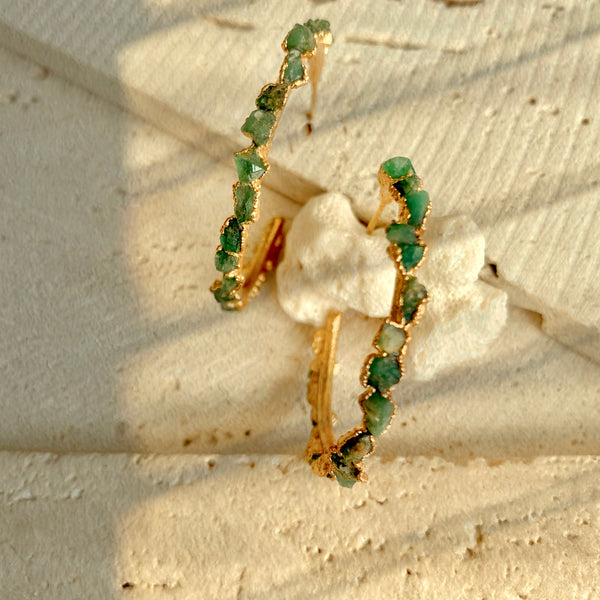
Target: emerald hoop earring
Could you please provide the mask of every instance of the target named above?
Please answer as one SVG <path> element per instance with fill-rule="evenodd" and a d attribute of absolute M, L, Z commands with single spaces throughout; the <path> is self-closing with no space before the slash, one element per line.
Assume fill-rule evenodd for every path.
<path fill-rule="evenodd" d="M 246 120 L 241 129 L 244 134 L 253 140 L 250 146 L 234 154 L 234 159 L 239 181 L 233 186 L 234 214 L 225 221 L 220 233 L 220 242 L 215 254 L 215 268 L 223 274 L 221 279 L 217 279 L 210 288 L 215 298 L 224 310 L 242 310 L 258 292 L 268 272 L 274 269 L 279 259 L 283 245 L 283 218 L 277 217 L 271 220 L 252 259 L 245 264 L 246 243 L 250 225 L 258 220 L 260 204 L 261 181 L 270 168 L 267 158 L 271 147 L 274 134 L 290 94 L 292 90 L 312 82 L 312 98 L 308 118 L 312 116 L 316 102 L 317 86 L 324 64 L 325 57 L 333 41 L 329 22 L 322 20 L 309 20 L 304 25 L 296 24 L 287 35 L 282 45 L 286 53 L 277 82 L 264 86 L 256 100 L 256 108 Z"/>
<path fill-rule="evenodd" d="M 314 359 L 311 364 L 307 389 L 307 399 L 311 409 L 312 429 L 305 456 L 315 473 L 329 478 L 335 477 L 340 485 L 351 488 L 357 481 L 366 481 L 363 460 L 373 452 L 375 441 L 389 426 L 395 411 L 391 396 L 392 389 L 400 380 L 404 371 L 403 361 L 411 335 L 412 327 L 419 322 L 428 299 L 427 291 L 414 274 L 425 257 L 426 248 L 422 238 L 431 206 L 428 195 L 408 158 L 396 157 L 383 162 L 378 173 L 381 202 L 366 231 L 372 232 L 385 205 L 395 201 L 398 206 L 397 220 L 387 227 L 388 253 L 396 267 L 396 278 L 390 315 L 381 325 L 372 343 L 376 352 L 366 357 L 361 374 L 361 383 L 366 389 L 359 399 L 363 417 L 360 425 L 336 439 L 333 432 L 331 397 L 336 349 L 342 315 L 337 311 L 330 311 L 323 327 L 316 330 L 313 337 Z"/>

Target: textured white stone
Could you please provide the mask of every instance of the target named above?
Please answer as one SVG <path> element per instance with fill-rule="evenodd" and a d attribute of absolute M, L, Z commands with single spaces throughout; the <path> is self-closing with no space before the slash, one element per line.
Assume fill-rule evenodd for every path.
<path fill-rule="evenodd" d="M 367 236 L 365 228 L 355 217 L 349 200 L 340 194 L 330 193 L 312 198 L 295 217 L 286 239 L 285 256 L 277 271 L 278 299 L 284 311 L 297 321 L 321 326 L 329 311 L 352 309 L 371 317 L 384 317 L 390 314 L 396 270 L 387 253 L 388 242 L 382 228 Z M 506 321 L 506 293 L 478 280 L 478 274 L 484 263 L 485 240 L 477 227 L 467 216 L 429 218 L 426 241 L 428 248 L 427 257 L 417 274 L 430 293 L 431 299 L 422 323 L 413 329 L 413 338 L 407 360 L 413 378 L 425 380 L 432 378 L 436 373 L 474 359 L 485 353 L 490 342 L 498 336 Z"/>
<path fill-rule="evenodd" d="M 276 455 L 200 456 L 173 456 L 106 454 L 56 455 L 0 452 L 0 527 L 0 572 L 3 599 L 92 600 L 171 598 L 175 600 L 286 600 L 372 598 L 384 600 L 463 599 L 595 600 L 600 593 L 600 543 L 600 461 L 590 457 L 540 457 L 530 462 L 506 461 L 493 466 L 478 458 L 460 466 L 437 458 L 369 460 L 369 482 L 347 490 L 326 479 L 316 478 L 306 463 L 296 457 Z"/>
<path fill-rule="evenodd" d="M 187 0 L 0 0 L 0 42 L 121 105 L 223 161 L 247 141 L 238 131 L 261 86 L 275 78 L 282 60 L 281 40 L 292 23 L 317 15 L 331 20 L 335 42 L 328 57 L 311 136 L 305 136 L 305 115 L 310 93 L 306 88 L 293 95 L 279 128 L 270 161 L 275 167 L 267 185 L 301 202 L 321 191 L 341 191 L 355 199 L 376 188 L 375 171 L 382 160 L 397 153 L 410 156 L 438 206 L 438 214 L 469 214 L 486 235 L 488 259 L 496 264 L 502 280 L 512 285 L 518 302 L 533 300 L 536 310 L 549 320 L 546 330 L 596 361 L 600 355 L 600 242 L 598 138 L 600 131 L 600 48 L 597 33 L 600 22 L 600 3 L 591 1 L 491 0 L 470 3 L 384 0 L 369 4 L 348 0 L 316 4 L 315 0 L 194 3 Z"/>
<path fill-rule="evenodd" d="M 0 447 L 75 452 L 302 453 L 310 430 L 305 379 L 311 359 L 312 327 L 293 321 L 280 309 L 272 276 L 254 302 L 240 314 L 223 314 L 207 289 L 216 275 L 212 262 L 221 224 L 232 212 L 231 183 L 236 179 L 233 165 L 223 166 L 167 135 L 10 52 L 0 51 L 2 69 L 0 125 L 0 323 L 0 396 L 1 400 Z M 427 382 L 416 381 L 409 372 L 394 394 L 399 412 L 376 453 L 384 457 L 436 454 L 459 462 L 478 455 L 494 460 L 506 457 L 600 452 L 600 368 L 543 334 L 538 316 L 512 308 L 507 326 L 483 357 Z M 360 370 L 379 322 L 349 309 L 345 315 L 338 352 L 339 373 L 334 380 L 333 403 L 342 432 L 359 422 Z M 264 188 L 260 221 L 251 228 L 255 240 L 270 216 L 294 217 L 299 206 Z"/>
<path fill-rule="evenodd" d="M 597 326 L 597 188 L 598 82 L 597 3 L 487 0 L 472 8 L 446 8 L 442 2 L 316 3 L 306 0 L 290 3 L 189 3 L 185 0 L 0 0 L 0 41 L 228 161 L 227 167 L 59 80 L 47 70 L 0 51 L 0 447 L 78 452 L 76 456 L 0 452 L 0 595 L 3 599 L 90 600 L 154 598 L 240 600 L 370 597 L 561 600 L 593 600 L 599 596 L 598 460 L 577 456 L 534 458 L 538 455 L 600 453 L 600 369 L 541 333 L 539 317 L 514 308 L 507 327 L 484 358 L 427 382 L 406 381 L 397 389 L 397 418 L 369 464 L 370 482 L 348 494 L 311 474 L 301 455 L 310 426 L 304 394 L 311 328 L 294 323 L 279 309 L 271 282 L 243 315 L 221 314 L 208 294 L 217 229 L 231 211 L 232 157 L 221 149 L 242 144 L 238 129 L 256 91 L 279 68 L 281 35 L 301 13 L 331 17 L 337 36 L 323 84 L 312 136 L 304 141 L 301 103 L 289 105 L 273 150 L 271 181 L 300 200 L 314 187 L 355 191 L 373 185 L 377 163 L 398 150 L 412 157 L 444 212 L 468 212 L 486 232 L 490 260 L 521 290 L 536 291 L 535 310 L 559 309 L 556 326 L 578 320 L 585 336 Z M 377 324 L 350 311 L 343 328 L 333 404 L 342 424 L 357 424 L 358 372 Z M 295 215 L 296 207 L 265 188 L 262 223 L 272 214 Z M 197 456 L 149 456 L 114 454 L 129 451 L 194 452 Z M 257 50 L 256 69 L 248 67 L 248 43 Z M 230 336 L 238 351 L 233 361 L 223 340 Z M 573 208 L 584 216 L 573 228 Z M 556 262 L 557 242 L 566 261 Z"/>

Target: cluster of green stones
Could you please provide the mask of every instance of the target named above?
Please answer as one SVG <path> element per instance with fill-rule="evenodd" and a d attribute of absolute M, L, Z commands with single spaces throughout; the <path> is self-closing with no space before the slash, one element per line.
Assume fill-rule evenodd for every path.
<path fill-rule="evenodd" d="M 352 487 L 356 481 L 364 480 L 362 460 L 373 451 L 374 439 L 382 434 L 390 424 L 395 410 L 391 397 L 392 388 L 400 381 L 404 371 L 403 360 L 410 337 L 410 330 L 420 319 L 428 297 L 426 289 L 413 274 L 423 259 L 425 252 L 422 236 L 430 209 L 429 194 L 422 189 L 422 182 L 415 172 L 410 160 L 404 157 L 394 157 L 381 164 L 379 179 L 381 186 L 389 186 L 388 190 L 399 206 L 398 220 L 387 227 L 386 235 L 390 243 L 388 251 L 397 268 L 395 303 L 390 317 L 383 323 L 374 339 L 373 346 L 377 352 L 367 357 L 360 380 L 366 389 L 359 401 L 364 416 L 360 426 L 342 438 L 338 444 L 339 450 L 331 455 L 333 475 L 343 487 Z"/>
<path fill-rule="evenodd" d="M 267 158 L 275 131 L 291 90 L 308 82 L 307 62 L 313 56 L 320 41 L 330 45 L 332 40 L 329 21 L 321 20 L 309 20 L 304 25 L 296 24 L 287 35 L 282 45 L 286 53 L 277 82 L 264 86 L 256 100 L 256 109 L 248 117 L 240 130 L 253 141 L 249 147 L 233 154 L 239 181 L 233 186 L 234 206 L 234 215 L 226 220 L 220 232 L 220 242 L 215 255 L 215 268 L 223 274 L 221 280 L 216 280 L 210 288 L 215 298 L 224 310 L 240 310 L 244 305 L 240 294 L 244 284 L 243 261 L 249 225 L 258 220 L 261 180 L 269 169 Z"/>

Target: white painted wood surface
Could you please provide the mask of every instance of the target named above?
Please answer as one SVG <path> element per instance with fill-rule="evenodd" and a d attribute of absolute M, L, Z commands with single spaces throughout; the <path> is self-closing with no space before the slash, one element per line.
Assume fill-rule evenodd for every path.
<path fill-rule="evenodd" d="M 572 0 L 564 2 L 490 0 L 463 7 L 433 1 L 360 3 L 344 0 L 321 4 L 306 0 L 291 3 L 193 2 L 118 0 L 1 0 L 0 5 L 0 41 L 150 120 L 155 124 L 223 160 L 244 141 L 238 131 L 261 85 L 275 77 L 282 55 L 278 45 L 291 23 L 316 15 L 330 19 L 336 39 L 324 77 L 313 135 L 306 139 L 302 109 L 308 95 L 292 101 L 271 155 L 276 168 L 267 183 L 292 198 L 303 200 L 316 188 L 343 191 L 360 200 L 375 189 L 375 172 L 382 159 L 395 154 L 410 155 L 435 200 L 438 214 L 466 212 L 486 231 L 489 261 L 496 263 L 501 280 L 516 290 L 515 301 L 532 307 L 547 318 L 547 330 L 596 360 L 600 354 L 600 287 L 596 276 L 600 263 L 598 135 L 600 131 L 600 5 L 595 0 Z"/>

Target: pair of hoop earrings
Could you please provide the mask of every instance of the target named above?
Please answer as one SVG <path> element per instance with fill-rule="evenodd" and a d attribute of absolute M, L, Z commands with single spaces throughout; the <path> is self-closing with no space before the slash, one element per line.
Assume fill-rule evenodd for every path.
<path fill-rule="evenodd" d="M 343 487 L 352 487 L 356 481 L 366 481 L 363 460 L 374 451 L 374 440 L 388 428 L 396 410 L 390 396 L 392 389 L 400 380 L 404 371 L 403 361 L 413 326 L 419 322 L 428 298 L 427 291 L 414 274 L 427 253 L 422 238 L 430 208 L 429 197 L 408 158 L 394 157 L 381 164 L 378 174 L 381 202 L 366 230 L 372 233 L 385 206 L 394 201 L 398 207 L 397 220 L 387 227 L 388 253 L 396 267 L 396 279 L 390 315 L 381 325 L 373 341 L 375 352 L 366 357 L 360 378 L 365 390 L 358 400 L 364 415 L 359 425 L 336 440 L 333 431 L 331 396 L 336 350 L 342 315 L 336 311 L 330 312 L 324 325 L 315 331 L 313 339 L 314 358 L 310 366 L 307 395 L 311 409 L 312 429 L 305 456 L 315 474 L 337 480 Z M 245 264 L 244 259 L 249 226 L 258 220 L 262 177 L 269 171 L 268 155 L 276 128 L 291 90 L 312 82 L 312 99 L 308 117 L 312 116 L 316 100 L 317 86 L 327 52 L 333 41 L 329 23 L 324 20 L 310 20 L 303 25 L 297 24 L 288 33 L 282 45 L 286 54 L 277 82 L 264 86 L 256 100 L 256 108 L 245 121 L 241 131 L 253 140 L 249 147 L 233 154 L 239 181 L 233 185 L 234 214 L 223 223 L 214 265 L 223 275 L 210 288 L 223 310 L 242 310 L 258 292 L 268 273 L 276 267 L 284 244 L 284 219 L 277 217 L 271 220 L 252 259 Z"/>

